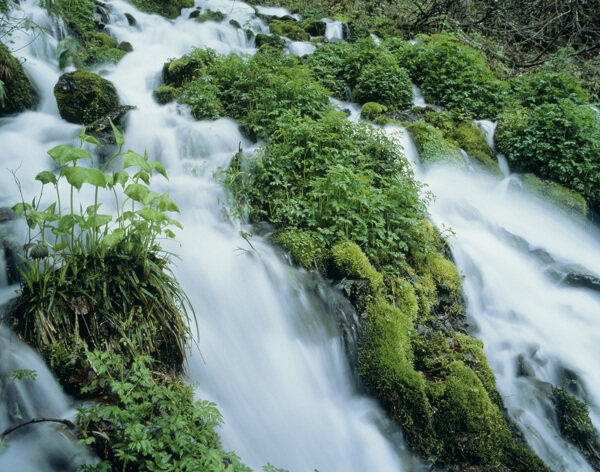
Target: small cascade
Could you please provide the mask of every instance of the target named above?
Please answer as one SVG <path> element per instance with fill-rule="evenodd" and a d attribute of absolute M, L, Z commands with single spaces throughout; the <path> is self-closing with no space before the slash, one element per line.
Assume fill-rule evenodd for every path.
<path fill-rule="evenodd" d="M 330 42 L 342 41 L 344 37 L 343 29 L 343 23 L 340 21 L 336 21 L 325 18 L 320 21 L 326 22 L 325 38 Z"/>

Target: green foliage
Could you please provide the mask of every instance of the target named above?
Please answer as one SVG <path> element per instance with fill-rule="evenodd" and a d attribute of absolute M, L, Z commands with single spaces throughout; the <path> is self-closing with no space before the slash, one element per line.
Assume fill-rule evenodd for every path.
<path fill-rule="evenodd" d="M 153 354 L 155 358 L 174 369 L 180 369 L 185 355 L 185 346 L 189 331 L 188 325 L 187 300 L 177 283 L 164 269 L 168 262 L 156 242 L 161 236 L 174 237 L 170 225 L 182 226 L 167 214 L 179 210 L 167 193 L 161 194 L 150 189 L 151 174 L 160 173 L 166 178 L 166 172 L 162 165 L 132 151 L 122 152 L 123 136 L 113 127 L 120 150 L 99 169 L 81 165 L 80 161 L 92 160 L 92 156 L 86 149 L 60 145 L 50 150 L 49 154 L 59 169 L 58 174 L 44 170 L 35 177 L 43 185 L 39 196 L 30 203 L 23 201 L 12 208 L 18 216 L 25 216 L 29 229 L 29 242 L 25 245 L 26 259 L 21 294 L 13 311 L 13 321 L 18 332 L 37 347 L 59 342 L 76 351 L 86 345 L 131 355 L 130 346 L 119 343 L 122 336 L 135 341 L 142 351 Z M 116 205 L 116 218 L 100 212 L 100 191 L 114 197 Z M 95 188 L 93 201 L 75 203 L 73 195 L 85 185 Z M 40 208 L 43 191 L 48 188 L 53 189 L 57 199 L 44 209 Z M 106 170 L 118 157 L 122 157 L 122 170 Z M 98 143 L 83 132 L 79 135 L 81 142 Z"/>
<path fill-rule="evenodd" d="M 377 45 L 370 37 L 353 43 L 342 42 L 322 45 L 308 58 L 307 64 L 315 78 L 337 98 L 346 99 L 347 90 L 352 89 L 356 100 L 360 102 L 377 102 L 387 106 L 391 110 L 399 110 L 409 107 L 412 99 L 412 86 L 405 70 L 399 66 L 393 55 L 385 48 Z"/>
<path fill-rule="evenodd" d="M 97 74 L 83 70 L 62 74 L 54 88 L 54 93 L 61 118 L 73 123 L 82 123 L 89 124 L 108 115 L 119 105 L 118 95 L 113 84 Z"/>
<path fill-rule="evenodd" d="M 464 168 L 465 162 L 459 150 L 445 139 L 441 131 L 430 124 L 423 121 L 418 121 L 408 125 L 407 128 L 419 153 L 419 156 L 425 164 L 431 164 L 437 162 L 446 162 Z"/>
<path fill-rule="evenodd" d="M 497 79 L 487 66 L 483 55 L 453 37 L 445 35 L 433 35 L 408 48 L 396 47 L 395 52 L 399 63 L 408 69 L 410 75 L 414 82 L 421 87 L 427 100 L 472 117 L 494 119 L 501 110 L 508 85 Z"/>
<path fill-rule="evenodd" d="M 14 113 L 18 113 L 34 106 L 37 101 L 36 95 L 30 83 L 25 74 L 21 63 L 11 54 L 9 48 L 0 42 L 0 80 L 2 83 L 2 94 L 0 94 L 0 116 Z"/>
<path fill-rule="evenodd" d="M 585 106 L 575 104 L 569 100 L 561 100 L 556 103 L 547 103 L 531 108 L 517 108 L 506 111 L 501 116 L 496 134 L 496 144 L 499 151 L 505 154 L 514 170 L 533 173 L 543 179 L 549 179 L 583 195 L 592 209 L 600 209 L 600 195 L 598 191 L 600 184 L 600 121 L 596 112 Z"/>
<path fill-rule="evenodd" d="M 600 464 L 600 459 L 597 452 L 600 446 L 600 439 L 590 419 L 588 406 L 584 402 L 572 395 L 565 388 L 557 387 L 553 389 L 554 404 L 561 432 L 565 438 L 575 445 L 596 469 Z"/>
<path fill-rule="evenodd" d="M 285 40 L 276 34 L 266 35 L 268 34 L 258 33 L 255 38 L 255 43 L 256 47 L 262 50 L 267 49 L 282 50 L 285 46 Z"/>
<path fill-rule="evenodd" d="M 412 102 L 412 84 L 407 72 L 404 68 L 399 67 L 395 59 L 392 55 L 383 54 L 372 62 L 364 65 L 357 79 L 353 94 L 354 99 L 360 103 L 371 102 L 377 102 L 385 105 L 392 110 L 400 110 L 409 108 Z"/>
<path fill-rule="evenodd" d="M 573 75 L 567 72 L 556 72 L 543 71 L 535 73 L 524 75 L 515 78 L 510 81 L 511 91 L 511 98 L 515 100 L 525 107 L 532 107 L 548 103 L 557 103 L 563 100 L 569 100 L 575 103 L 583 105 L 589 103 L 588 94 L 581 86 L 580 80 Z"/>
<path fill-rule="evenodd" d="M 281 118 L 293 116 L 301 116 L 318 118 L 331 108 L 326 91 L 311 79 L 309 71 L 292 57 L 283 55 L 276 51 L 268 50 L 252 56 L 241 57 L 236 55 L 218 56 L 211 50 L 201 50 L 195 49 L 190 54 L 166 64 L 163 68 L 163 77 L 166 84 L 180 88 L 180 102 L 190 105 L 193 115 L 198 119 L 216 118 L 220 116 L 227 116 L 242 121 L 250 132 L 260 137 L 269 139 L 279 127 Z"/>
<path fill-rule="evenodd" d="M 84 391 L 111 398 L 110 403 L 78 408 L 77 421 L 80 427 L 80 442 L 93 447 L 103 462 L 97 465 L 86 465 L 78 470 L 84 472 L 111 470 L 134 471 L 165 471 L 250 472 L 234 454 L 222 451 L 216 428 L 222 424 L 222 416 L 212 402 L 195 402 L 193 389 L 182 382 L 163 375 L 158 375 L 151 370 L 151 359 L 143 356 L 136 356 L 129 366 L 121 356 L 99 351 L 87 352 L 87 361 L 94 375 Z"/>
<path fill-rule="evenodd" d="M 194 0 L 130 0 L 139 10 L 150 13 L 155 13 L 163 16 L 167 18 L 173 19 L 179 16 L 182 8 L 190 8 L 194 6 Z"/>
<path fill-rule="evenodd" d="M 361 124 L 351 124 L 341 113 L 331 112 L 320 119 L 294 118 L 284 124 L 257 156 L 249 164 L 249 172 L 245 179 L 234 179 L 232 186 L 238 199 L 243 199 L 251 205 L 251 215 L 254 220 L 266 219 L 278 225 L 311 231 L 326 249 L 339 241 L 348 240 L 356 242 L 377 265 L 402 259 L 409 247 L 419 245 L 422 239 L 422 229 L 419 223 L 426 209 L 419 195 L 419 188 L 405 159 L 400 153 L 400 145 L 381 132 Z"/>
<path fill-rule="evenodd" d="M 165 104 L 170 102 L 176 99 L 181 93 L 181 91 L 174 87 L 167 85 L 156 88 L 153 92 L 153 96 L 159 104 Z"/>

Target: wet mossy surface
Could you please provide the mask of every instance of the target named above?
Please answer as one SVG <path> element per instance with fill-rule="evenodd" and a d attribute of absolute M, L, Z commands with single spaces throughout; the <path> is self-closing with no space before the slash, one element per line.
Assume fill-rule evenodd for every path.
<path fill-rule="evenodd" d="M 109 114 L 119 106 L 119 99 L 114 85 L 97 74 L 83 70 L 62 74 L 54 88 L 54 93 L 61 117 L 72 123 L 89 124 Z"/>
<path fill-rule="evenodd" d="M 37 103 L 37 95 L 31 84 L 26 76 L 21 62 L 15 57 L 11 53 L 7 46 L 0 42 L 0 79 L 4 85 L 5 94 L 2 100 L 0 100 L 0 116 L 9 114 L 18 113 L 31 108 Z"/>
<path fill-rule="evenodd" d="M 130 0 L 136 7 L 142 11 L 150 13 L 155 13 L 163 16 L 167 18 L 173 19 L 179 16 L 183 8 L 190 8 L 194 6 L 194 0 Z"/>
<path fill-rule="evenodd" d="M 537 177 L 533 174 L 523 174 L 521 178 L 524 188 L 533 193 L 559 207 L 572 216 L 584 218 L 587 215 L 588 207 L 586 202 L 582 195 L 555 182 L 549 181 L 545 181 Z"/>
<path fill-rule="evenodd" d="M 419 156 L 425 165 L 439 162 L 443 162 L 460 167 L 465 167 L 465 162 L 463 157 L 457 147 L 444 138 L 443 134 L 439 129 L 428 123 L 423 121 L 417 121 L 408 125 L 407 128 L 419 153 Z"/>

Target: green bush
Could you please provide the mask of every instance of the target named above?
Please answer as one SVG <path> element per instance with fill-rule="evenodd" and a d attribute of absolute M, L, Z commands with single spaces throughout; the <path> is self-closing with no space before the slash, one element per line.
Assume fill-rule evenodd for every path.
<path fill-rule="evenodd" d="M 150 472 L 161 470 L 222 472 L 251 472 L 249 468 L 241 464 L 238 457 L 221 449 L 220 440 L 216 430 L 222 423 L 222 416 L 213 403 L 195 401 L 193 388 L 168 376 L 154 373 L 151 357 L 137 356 L 129 364 L 120 356 L 101 351 L 87 352 L 88 369 L 94 374 L 83 391 L 110 399 L 108 404 L 103 403 L 79 408 L 77 418 L 80 442 L 92 447 L 103 461 L 98 464 L 81 466 L 80 472 L 103 472 L 109 470 Z"/>
<path fill-rule="evenodd" d="M 511 91 L 511 97 L 523 106 L 527 107 L 531 107 L 548 103 L 557 103 L 562 100 L 568 99 L 577 104 L 585 104 L 589 103 L 588 92 L 581 87 L 579 79 L 573 75 L 567 72 L 554 72 L 543 71 L 535 73 L 521 76 L 515 78 L 510 81 Z"/>
<path fill-rule="evenodd" d="M 600 186 L 600 121 L 596 112 L 587 106 L 574 104 L 571 100 L 561 100 L 556 103 L 547 103 L 531 108 L 517 108 L 504 112 L 500 118 L 496 135 L 497 149 L 504 154 L 514 170 L 532 173 L 543 179 L 549 179 L 583 195 L 592 209 L 600 209 L 600 195 L 597 190 Z"/>
<path fill-rule="evenodd" d="M 233 179 L 233 189 L 239 199 L 243 199 L 250 204 L 252 218 L 258 221 L 266 219 L 278 225 L 311 231 L 326 248 L 339 241 L 350 240 L 360 245 L 371 259 L 379 264 L 403 258 L 408 248 L 421 243 L 423 230 L 419 223 L 425 212 L 425 207 L 419 196 L 419 185 L 414 179 L 408 164 L 400 152 L 399 144 L 390 139 L 382 132 L 361 124 L 351 124 L 342 113 L 331 112 L 320 119 L 289 118 L 249 165 L 247 180 Z M 237 175 L 238 169 L 230 169 Z"/>
<path fill-rule="evenodd" d="M 396 47 L 395 51 L 399 64 L 407 68 L 413 81 L 421 87 L 427 101 L 431 103 L 438 103 L 446 108 L 460 112 L 472 117 L 494 119 L 501 110 L 508 86 L 505 82 L 498 80 L 487 66 L 483 55 L 453 37 L 445 35 L 433 35 L 408 48 Z"/>
<path fill-rule="evenodd" d="M 353 93 L 354 100 L 360 103 L 371 102 L 377 102 L 387 106 L 391 111 L 402 110 L 410 107 L 412 103 L 412 83 L 405 69 L 400 68 L 392 55 L 383 54 L 374 61 L 364 65 L 358 78 Z"/>

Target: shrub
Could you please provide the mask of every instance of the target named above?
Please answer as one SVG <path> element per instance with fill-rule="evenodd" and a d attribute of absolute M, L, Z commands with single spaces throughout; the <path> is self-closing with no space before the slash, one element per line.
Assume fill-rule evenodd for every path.
<path fill-rule="evenodd" d="M 500 112 L 508 85 L 497 79 L 487 66 L 485 59 L 481 54 L 453 37 L 442 35 L 434 35 L 408 48 L 396 47 L 396 51 L 398 63 L 407 68 L 411 77 L 422 89 L 427 101 L 439 104 L 449 109 L 458 111 L 472 117 L 494 119 Z"/>
<path fill-rule="evenodd" d="M 85 472 L 113 470 L 149 472 L 158 470 L 250 472 L 233 453 L 224 452 L 220 446 L 220 439 L 216 431 L 223 421 L 221 415 L 213 403 L 194 401 L 194 389 L 179 380 L 153 372 L 151 359 L 143 356 L 136 356 L 129 364 L 120 356 L 101 351 L 87 352 L 88 369 L 94 373 L 84 391 L 110 399 L 108 404 L 103 403 L 79 408 L 77 418 L 81 442 L 91 446 L 102 460 L 101 464 L 81 466 L 80 471 Z"/>
<path fill-rule="evenodd" d="M 533 173 L 543 179 L 550 179 L 583 195 L 592 209 L 598 209 L 600 205 L 600 197 L 598 190 L 600 183 L 600 122 L 596 112 L 586 106 L 574 104 L 571 100 L 561 100 L 556 103 L 547 103 L 531 108 L 517 108 L 504 112 L 501 116 L 496 134 L 496 143 L 499 151 L 505 154 L 514 170 Z"/>
<path fill-rule="evenodd" d="M 120 152 L 124 137 L 114 128 L 119 151 L 99 169 L 80 165 L 79 161 L 91 160 L 91 154 L 83 149 L 59 145 L 48 152 L 60 169 L 58 177 L 51 171 L 40 172 L 35 178 L 56 192 L 56 201 L 43 211 L 39 208 L 40 202 L 30 204 L 23 201 L 12 208 L 19 215 L 24 215 L 30 229 L 29 241 L 24 247 L 29 258 L 22 273 L 25 281 L 12 313 L 13 322 L 17 331 L 29 342 L 38 347 L 59 343 L 76 354 L 87 346 L 124 354 L 128 359 L 138 351 L 149 354 L 170 369 L 181 371 L 189 334 L 187 298 L 165 268 L 169 262 L 156 243 L 158 236 L 174 237 L 169 225 L 181 226 L 166 213 L 179 210 L 167 193 L 160 194 L 149 189 L 149 183 L 153 173 L 167 174 L 162 165 L 132 151 Z M 112 216 L 99 213 L 101 192 L 107 192 L 117 200 L 117 216 L 114 222 Z M 74 194 L 84 185 L 94 187 L 94 200 L 74 206 Z M 105 169 L 118 158 L 122 157 L 123 169 L 110 172 Z M 99 143 L 91 137 L 80 132 L 81 142 Z M 128 173 L 131 167 L 140 169 L 134 174 Z M 121 343 L 123 337 L 135 343 Z M 69 184 L 65 195 L 63 181 Z"/>
<path fill-rule="evenodd" d="M 320 119 L 290 118 L 271 139 L 255 159 L 248 163 L 249 173 L 246 180 L 234 179 L 233 189 L 238 198 L 250 202 L 252 219 L 257 220 L 267 219 L 278 225 L 311 231 L 325 247 L 330 247 L 338 241 L 351 240 L 360 245 L 369 257 L 378 264 L 402 258 L 410 246 L 419 245 L 422 238 L 422 229 L 419 223 L 425 211 L 424 203 L 419 199 L 419 188 L 405 159 L 400 153 L 399 145 L 379 130 L 372 130 L 367 125 L 349 123 L 343 114 L 331 112 Z"/>
<path fill-rule="evenodd" d="M 412 84 L 406 70 L 401 68 L 397 65 L 396 60 L 390 55 L 382 54 L 377 60 L 367 64 L 363 68 L 357 80 L 353 93 L 354 98 L 358 103 L 373 102 L 377 102 L 387 106 L 392 111 L 405 109 L 410 107 L 412 103 Z"/>
<path fill-rule="evenodd" d="M 519 102 L 523 107 L 531 107 L 548 103 L 555 103 L 567 99 L 578 104 L 585 104 L 589 103 L 588 92 L 581 87 L 579 79 L 573 75 L 567 72 L 556 72 L 542 71 L 536 73 L 520 76 L 515 78 L 510 81 L 511 91 L 512 98 Z"/>

